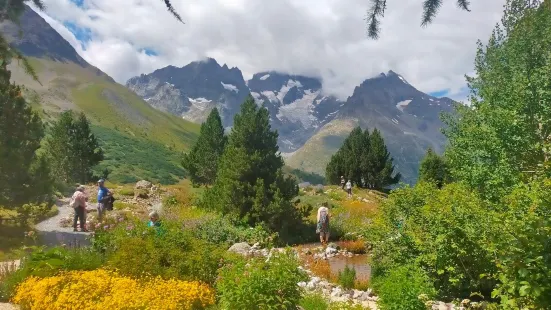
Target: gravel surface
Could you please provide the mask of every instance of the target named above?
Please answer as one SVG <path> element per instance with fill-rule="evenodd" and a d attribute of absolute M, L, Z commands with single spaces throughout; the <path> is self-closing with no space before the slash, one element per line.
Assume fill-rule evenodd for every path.
<path fill-rule="evenodd" d="M 90 234 L 82 232 L 73 232 L 73 227 L 61 227 L 59 223 L 61 219 L 71 215 L 73 211 L 71 207 L 69 207 L 69 198 L 63 198 L 56 202 L 59 212 L 57 215 L 39 223 L 35 227 L 39 234 L 42 244 L 49 246 L 64 244 L 73 244 L 86 245 L 90 242 L 85 238 Z"/>
<path fill-rule="evenodd" d="M 16 310 L 20 308 L 12 304 L 6 303 L 0 303 L 0 310 Z"/>

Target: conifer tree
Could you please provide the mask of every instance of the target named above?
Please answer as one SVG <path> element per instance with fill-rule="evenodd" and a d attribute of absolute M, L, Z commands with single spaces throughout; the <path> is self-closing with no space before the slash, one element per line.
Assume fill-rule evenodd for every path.
<path fill-rule="evenodd" d="M 86 183 L 91 177 L 91 169 L 103 159 L 103 152 L 98 143 L 89 126 L 89 122 L 83 113 L 80 114 L 77 120 L 74 119 L 73 112 L 69 110 L 62 113 L 58 119 L 49 130 L 49 134 L 46 140 L 46 151 L 50 161 L 54 173 L 58 180 L 66 183 L 75 182 Z"/>
<path fill-rule="evenodd" d="M 277 140 L 278 135 L 276 131 L 272 131 L 269 122 L 269 114 L 267 109 L 258 107 L 250 94 L 241 106 L 241 112 L 235 116 L 232 130 L 220 161 L 216 180 L 213 187 L 206 192 L 203 204 L 208 207 L 215 209 L 227 215 L 241 220 L 251 225 L 262 223 L 266 224 L 271 230 L 279 231 L 291 228 L 300 216 L 291 202 L 292 198 L 298 194 L 298 188 L 294 180 L 290 177 L 285 177 L 282 170 L 284 163 L 279 151 Z"/>
<path fill-rule="evenodd" d="M 7 69 L 6 62 L 0 65 L 0 206 L 13 207 L 28 202 L 40 202 L 41 198 L 51 193 L 47 190 L 43 193 L 40 188 L 33 188 L 38 181 L 34 177 L 43 177 L 45 182 L 49 182 L 47 163 L 35 154 L 40 147 L 40 142 L 44 134 L 43 124 L 38 114 L 32 110 L 30 106 L 22 96 L 20 87 L 9 83 L 11 74 Z"/>
<path fill-rule="evenodd" d="M 95 136 L 91 131 L 89 122 L 84 113 L 81 112 L 78 117 L 74 122 L 74 127 L 72 140 L 73 158 L 73 175 L 72 179 L 81 183 L 87 183 L 92 176 L 92 168 L 104 159 L 104 154 Z"/>
<path fill-rule="evenodd" d="M 188 173 L 190 179 L 194 185 L 201 185 L 205 184 L 210 185 L 214 183 L 220 158 L 224 150 L 228 138 L 224 134 L 224 130 L 218 109 L 214 108 L 210 113 L 206 121 L 201 126 L 200 135 L 196 143 L 190 152 L 184 155 L 182 162 L 183 167 Z"/>
<path fill-rule="evenodd" d="M 386 187 L 397 183 L 402 176 L 398 173 L 393 176 L 394 170 L 393 160 L 390 156 L 380 132 L 376 129 L 370 134 L 368 130 L 362 131 L 360 127 L 356 127 L 345 140 L 339 150 L 332 157 L 326 168 L 326 176 L 329 183 L 336 184 L 340 184 L 340 176 L 344 176 L 346 180 L 350 179 L 356 186 L 363 186 L 376 189 L 383 189 Z"/>
<path fill-rule="evenodd" d="M 401 177 L 400 172 L 393 176 L 394 172 L 394 165 L 392 164 L 393 160 L 388 151 L 380 131 L 375 128 L 370 136 L 370 151 L 368 156 L 371 167 L 371 172 L 369 182 L 371 188 L 382 189 L 390 185 L 398 183 Z"/>
<path fill-rule="evenodd" d="M 420 165 L 419 174 L 419 181 L 434 182 L 440 189 L 443 185 L 443 184 L 449 181 L 449 176 L 446 163 L 443 157 L 440 156 L 433 151 L 432 148 L 429 148 L 426 153 Z"/>

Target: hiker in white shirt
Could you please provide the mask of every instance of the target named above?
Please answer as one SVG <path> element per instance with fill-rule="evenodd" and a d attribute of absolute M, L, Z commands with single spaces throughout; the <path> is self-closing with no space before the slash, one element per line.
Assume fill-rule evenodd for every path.
<path fill-rule="evenodd" d="M 351 179 L 349 179 L 346 184 L 346 190 L 348 194 L 348 198 L 351 198 L 352 196 L 352 184 L 350 180 Z"/>

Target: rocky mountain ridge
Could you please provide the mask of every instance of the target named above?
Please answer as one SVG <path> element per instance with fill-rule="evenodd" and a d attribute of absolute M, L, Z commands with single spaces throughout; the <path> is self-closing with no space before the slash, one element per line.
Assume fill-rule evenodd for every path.
<path fill-rule="evenodd" d="M 443 112 L 448 113 L 453 111 L 453 101 L 448 98 L 439 98 L 423 93 L 407 82 L 405 78 L 392 71 L 367 79 L 355 88 L 350 97 L 343 101 L 324 92 L 322 80 L 318 78 L 271 71 L 255 73 L 250 80 L 245 81 L 240 69 L 218 64 L 212 57 L 202 61 L 193 62 L 181 68 L 169 66 L 149 74 L 131 78 L 125 85 L 143 98 L 152 106 L 198 123 L 203 122 L 212 108 L 216 107 L 220 110 L 224 126 L 231 127 L 233 117 L 246 96 L 250 93 L 258 104 L 264 106 L 269 110 L 272 127 L 278 130 L 280 151 L 293 163 L 292 167 L 323 174 L 327 159 L 334 151 L 334 147 L 317 149 L 321 154 L 300 155 L 308 142 L 326 126 L 333 122 L 352 121 L 363 128 L 377 128 L 381 130 L 397 163 L 407 182 L 414 182 L 419 161 L 427 148 L 431 147 L 437 151 L 442 151 L 446 140 L 439 130 L 443 125 L 438 115 Z M 344 131 L 336 136 L 332 135 L 323 138 L 321 143 L 338 147 L 343 139 Z M 320 163 L 315 158 L 320 156 L 324 157 Z M 315 169 L 311 167 L 316 160 Z M 297 153 L 299 158 L 292 159 Z M 336 126 L 331 124 L 333 132 Z"/>

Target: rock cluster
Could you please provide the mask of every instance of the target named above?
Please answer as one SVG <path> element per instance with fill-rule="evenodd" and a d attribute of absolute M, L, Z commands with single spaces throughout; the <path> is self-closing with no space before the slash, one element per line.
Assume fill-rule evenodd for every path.
<path fill-rule="evenodd" d="M 310 281 L 297 283 L 298 286 L 309 292 L 316 292 L 325 296 L 328 300 L 336 302 L 351 302 L 373 310 L 377 310 L 376 302 L 378 297 L 373 295 L 371 290 L 364 291 L 352 289 L 348 290 L 313 275 L 311 271 L 299 265 L 299 269 L 307 273 Z M 262 247 L 257 243 L 252 246 L 245 242 L 241 242 L 231 246 L 227 251 L 246 256 L 257 256 L 266 257 L 268 261 L 274 252 L 282 252 L 286 249 L 280 248 L 273 248 L 269 250 Z M 314 258 L 319 259 L 326 259 L 340 255 L 347 256 L 355 255 L 344 250 L 340 250 L 336 244 L 332 243 L 323 252 L 313 254 Z M 304 249 L 303 254 L 311 255 L 310 249 Z M 299 253 L 295 251 L 297 257 Z"/>

